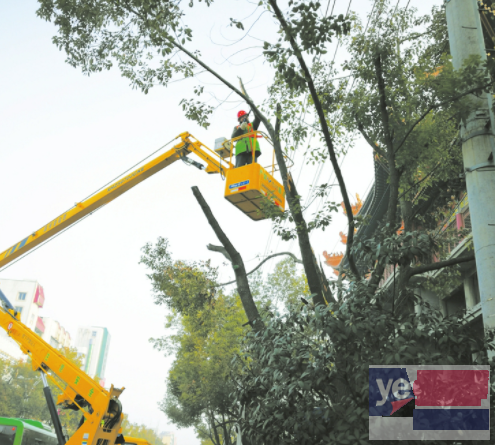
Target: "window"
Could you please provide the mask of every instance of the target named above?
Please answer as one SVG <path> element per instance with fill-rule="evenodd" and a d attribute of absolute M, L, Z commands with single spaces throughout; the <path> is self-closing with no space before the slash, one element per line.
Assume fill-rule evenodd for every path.
<path fill-rule="evenodd" d="M 470 212 L 466 212 L 463 217 L 464 227 L 467 229 L 472 230 L 472 226 L 471 221 Z"/>
<path fill-rule="evenodd" d="M 13 444 L 16 437 L 17 428 L 10 425 L 0 425 L 0 445 L 11 445 Z"/>
<path fill-rule="evenodd" d="M 58 442 L 55 434 L 46 432 L 32 430 L 25 428 L 23 436 L 22 445 L 56 445 Z"/>
<path fill-rule="evenodd" d="M 13 309 L 16 309 L 14 310 L 20 313 L 22 313 L 23 307 L 19 306 L 17 306 Z"/>
<path fill-rule="evenodd" d="M 97 333 L 98 332 L 94 331 L 92 333 L 92 337 L 96 337 Z"/>
<path fill-rule="evenodd" d="M 478 278 L 477 274 L 477 272 L 473 278 L 474 290 L 475 298 L 475 302 L 476 304 L 480 303 L 480 295 Z"/>
<path fill-rule="evenodd" d="M 18 300 L 24 301 L 26 298 L 26 294 L 27 296 L 26 292 L 19 292 L 18 296 Z"/>

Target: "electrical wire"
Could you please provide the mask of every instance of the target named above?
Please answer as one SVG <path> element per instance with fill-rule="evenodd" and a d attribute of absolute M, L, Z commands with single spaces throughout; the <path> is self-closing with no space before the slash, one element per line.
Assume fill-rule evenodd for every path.
<path fill-rule="evenodd" d="M 324 163 L 322 163 L 315 173 L 312 183 L 312 188 L 310 194 L 307 196 L 305 206 L 307 208 L 309 207 L 307 203 L 309 202 L 313 203 L 315 199 L 312 195 L 316 193 L 314 187 L 316 183 L 319 179 L 323 170 Z M 375 0 L 365 29 L 366 34 L 377 0 Z M 332 60 L 332 65 L 334 62 L 339 48 L 340 40 L 338 43 Z M 295 239 L 292 239 L 287 250 L 291 251 L 295 243 Z M 317 212 L 324 201 L 324 195 L 320 199 L 317 209 Z M 355 81 L 355 77 L 348 92 L 346 87 L 346 97 L 350 93 Z M 353 0 L 350 0 L 348 5 L 346 14 L 348 14 Z M 336 172 L 332 172 L 329 178 L 328 183 L 332 183 L 332 178 Z M 303 165 L 302 165 L 297 179 L 301 176 L 302 170 L 305 165 L 303 160 Z M 342 167 L 344 161 L 347 155 L 345 155 L 340 164 L 340 167 Z M 333 14 L 334 8 L 337 0 L 335 0 L 333 5 L 331 14 Z M 330 4 L 330 0 L 328 1 L 326 13 L 328 12 L 328 8 Z M 280 240 L 278 238 L 276 248 Z M 310 239 L 313 237 L 310 233 Z M 304 159 L 307 153 L 306 151 Z M 348 150 L 350 146 L 349 144 Z"/>
<path fill-rule="evenodd" d="M 55 235 L 51 237 L 44 242 L 22 255 L 14 261 L 6 265 L 0 269 L 0 273 L 19 261 L 32 253 L 53 240 L 59 236 L 63 233 L 72 228 L 103 207 L 103 205 L 83 217 L 79 220 L 67 227 Z M 85 201 L 90 198 L 109 185 L 113 183 L 117 180 L 149 158 L 157 153 L 178 138 L 174 138 L 149 155 L 144 158 L 104 185 L 89 195 L 80 202 Z M 66 210 L 68 211 L 74 207 L 74 206 Z"/>
<path fill-rule="evenodd" d="M 463 200 L 460 199 L 459 201 L 448 218 L 445 219 L 447 222 L 446 224 L 441 225 L 433 236 L 433 238 L 435 238 L 444 230 L 442 230 L 444 227 L 452 217 L 456 214 Z"/>
<path fill-rule="evenodd" d="M 312 190 L 314 190 L 314 186 L 319 179 L 323 170 L 323 162 L 315 173 L 312 183 Z M 371 19 L 377 3 L 377 0 L 375 0 L 373 4 L 372 9 L 368 18 L 364 33 L 366 33 L 368 29 Z M 269 249 L 272 239 L 273 227 L 272 223 L 272 229 L 269 236 L 265 250 L 265 257 Z M 353 80 L 351 84 L 349 89 L 346 88 L 346 95 L 347 97 L 354 86 L 356 79 L 353 75 Z M 306 152 L 303 160 L 303 164 L 300 169 L 296 184 L 301 176 L 304 165 L 305 167 L 304 161 L 307 153 Z M 334 63 L 340 44 L 339 40 L 331 63 Z M 324 200 L 324 196 L 322 196 L 319 202 L 317 208 L 317 212 L 322 204 Z M 348 5 L 346 14 L 348 14 L 353 0 L 350 0 Z M 306 203 L 310 202 L 312 192 L 306 197 Z M 335 172 L 331 172 L 328 183 L 332 183 L 332 178 Z M 292 248 L 295 240 L 293 238 L 289 247 L 289 252 Z M 346 155 L 345 154 L 339 166 L 342 167 L 344 160 L 345 162 Z M 328 0 L 326 12 L 327 14 L 330 4 L 330 0 Z M 335 8 L 336 0 L 334 1 L 331 14 L 333 14 L 334 8 Z M 398 0 L 396 7 L 397 10 L 400 0 Z M 278 238 L 277 243 L 277 247 L 280 240 Z M 348 148 L 350 148 L 350 142 Z M 311 203 L 315 200 L 313 199 Z"/>
<path fill-rule="evenodd" d="M 79 202 L 82 202 L 88 199 L 109 185 L 113 183 L 127 173 L 136 167 L 149 158 L 157 153 L 178 138 L 176 137 L 159 148 L 152 153 L 141 160 L 113 179 L 89 195 L 81 201 Z"/>
<path fill-rule="evenodd" d="M 377 0 L 375 0 L 366 25 L 364 32 L 365 35 L 367 31 L 374 11 L 377 3 Z M 353 80 L 351 85 L 349 89 L 346 88 L 346 98 L 347 98 L 351 91 L 353 87 L 356 80 L 356 79 L 353 75 Z M 316 212 L 318 212 L 318 211 L 322 204 L 324 199 L 324 196 L 322 196 L 318 204 Z M 345 159 L 347 155 L 347 153 L 350 147 L 350 142 L 347 147 L 346 154 L 341 162 L 340 167 L 341 168 Z M 332 178 L 335 173 L 334 171 L 330 176 L 328 183 L 333 182 Z M 400 0 L 398 0 L 396 7 L 396 9 L 398 5 Z M 335 56 L 334 54 L 334 58 L 335 60 Z M 310 238 L 311 240 L 311 236 L 310 234 Z"/>
<path fill-rule="evenodd" d="M 103 206 L 90 213 L 85 216 L 79 220 L 58 233 L 39 245 L 22 255 L 14 261 L 6 265 L 0 269 L 0 273 L 2 272 L 16 263 L 50 242 L 68 230 L 72 228 L 103 207 Z"/>

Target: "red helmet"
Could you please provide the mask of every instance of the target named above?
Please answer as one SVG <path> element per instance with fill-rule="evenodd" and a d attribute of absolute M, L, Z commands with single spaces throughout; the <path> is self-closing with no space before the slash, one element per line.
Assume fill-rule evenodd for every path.
<path fill-rule="evenodd" d="M 247 114 L 244 110 L 242 110 L 238 112 L 237 116 L 238 120 L 243 116 Z"/>

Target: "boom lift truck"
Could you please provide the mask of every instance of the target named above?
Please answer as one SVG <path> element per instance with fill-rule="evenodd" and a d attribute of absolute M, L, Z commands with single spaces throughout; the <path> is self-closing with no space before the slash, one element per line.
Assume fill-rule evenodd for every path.
<path fill-rule="evenodd" d="M 230 140 L 218 139 L 214 152 L 187 132 L 179 134 L 180 142 L 163 154 L 81 202 L 0 254 L 0 268 L 4 266 L 111 201 L 152 175 L 180 159 L 210 174 L 219 174 L 226 179 L 225 198 L 253 220 L 261 220 L 267 217 L 263 212 L 263 202 L 272 203 L 274 208 L 283 211 L 285 207 L 285 195 L 283 187 L 273 176 L 275 170 L 274 155 L 272 159 L 271 174 L 263 167 L 255 162 L 235 169 L 232 163 L 232 152 L 235 142 L 244 137 L 262 137 L 270 142 L 267 135 L 258 130 Z M 121 433 L 121 424 L 123 419 L 122 408 L 119 397 L 125 388 L 118 389 L 113 386 L 107 391 L 22 323 L 19 315 L 0 289 L 0 325 L 19 345 L 22 351 L 31 357 L 33 369 L 40 372 L 43 379 L 45 395 L 55 429 L 59 445 L 111 445 L 119 443 L 144 444 L 140 439 L 124 438 Z M 66 443 L 48 383 L 48 379 L 61 389 L 62 393 L 58 398 L 57 405 L 64 409 L 80 410 L 84 417 L 84 422 Z M 195 154 L 206 163 L 206 167 L 198 162 L 188 158 L 188 154 Z"/>

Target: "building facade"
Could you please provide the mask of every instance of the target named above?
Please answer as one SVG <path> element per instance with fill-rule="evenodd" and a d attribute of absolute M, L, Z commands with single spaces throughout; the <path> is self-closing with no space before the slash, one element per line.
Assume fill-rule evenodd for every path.
<path fill-rule="evenodd" d="M 21 315 L 21 322 L 25 324 L 28 328 L 40 335 L 47 343 L 56 348 L 71 346 L 71 336 L 58 322 L 50 318 L 40 316 L 40 309 L 44 307 L 45 297 L 43 288 L 36 280 L 22 280 L 0 279 L 0 288 L 14 307 Z M 0 331 L 0 357 L 19 360 L 25 356 L 20 349 L 17 343 L 12 340 L 2 328 Z"/>
<path fill-rule="evenodd" d="M 444 317 L 456 316 L 469 326 L 474 334 L 481 335 L 484 328 L 476 266 L 475 261 L 463 262 L 457 266 L 458 278 L 449 280 L 449 286 L 441 294 L 431 291 L 427 285 L 428 281 L 445 273 L 445 269 L 436 270 L 412 277 L 410 282 L 415 294 L 441 312 Z M 449 234 L 449 243 L 443 258 L 438 258 L 435 253 L 429 262 L 433 263 L 443 260 L 468 256 L 473 250 L 471 219 L 468 196 L 464 187 L 452 191 L 451 213 L 444 221 L 438 221 L 436 235 Z M 390 187 L 387 181 L 388 175 L 385 169 L 375 161 L 375 181 L 371 190 L 364 202 L 356 211 L 359 216 L 368 218 L 368 223 L 357 231 L 354 242 L 364 241 L 372 237 L 387 212 L 390 191 Z M 406 296 L 396 300 L 394 292 L 389 292 L 389 297 L 382 303 L 394 305 L 396 312 L 412 312 L 419 313 L 421 309 L 419 304 Z M 344 253 L 331 253 L 323 252 L 327 265 L 333 268 L 336 276 L 341 265 L 345 270 L 348 266 Z M 391 264 L 386 267 L 380 286 L 385 289 L 393 289 L 400 266 Z M 414 208 L 416 214 L 423 215 L 435 208 L 437 196 L 441 194 L 431 190 L 431 198 L 417 204 Z M 486 357 L 480 354 L 472 358 L 474 363 L 486 363 Z M 434 187 L 439 191 L 446 188 L 448 184 L 440 183 Z M 341 236 L 344 245 L 346 242 L 345 236 Z M 495 314 L 484 314 L 488 316 L 495 316 Z"/>
<path fill-rule="evenodd" d="M 176 442 L 175 436 L 173 432 L 164 432 L 160 434 L 160 437 L 164 445 L 177 445 L 177 440 Z"/>
<path fill-rule="evenodd" d="M 0 279 L 0 288 L 14 307 L 21 315 L 21 322 L 25 324 L 29 329 L 39 333 L 44 331 L 44 326 L 38 311 L 43 307 L 45 299 L 43 288 L 37 281 Z M 17 344 L 9 337 L 5 331 L 0 330 L 0 355 L 8 358 L 19 359 L 24 355 Z"/>
<path fill-rule="evenodd" d="M 71 337 L 69 333 L 61 326 L 59 322 L 51 318 L 47 317 L 42 317 L 42 321 L 44 325 L 44 331 L 40 334 L 44 341 L 48 343 L 53 347 L 58 349 L 64 347 L 70 347 L 72 343 Z"/>
<path fill-rule="evenodd" d="M 78 329 L 75 345 L 79 354 L 84 356 L 82 369 L 93 378 L 97 376 L 104 383 L 106 366 L 110 341 L 111 337 L 106 327 L 82 327 Z"/>

